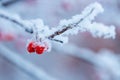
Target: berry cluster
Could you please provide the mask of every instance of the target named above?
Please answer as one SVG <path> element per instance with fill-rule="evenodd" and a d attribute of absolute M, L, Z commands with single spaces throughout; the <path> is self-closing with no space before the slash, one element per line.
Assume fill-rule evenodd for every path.
<path fill-rule="evenodd" d="M 45 52 L 46 50 L 46 46 L 41 45 L 36 43 L 37 42 L 32 41 L 28 44 L 27 49 L 27 50 L 29 53 L 33 53 L 36 52 L 36 54 L 41 54 Z"/>

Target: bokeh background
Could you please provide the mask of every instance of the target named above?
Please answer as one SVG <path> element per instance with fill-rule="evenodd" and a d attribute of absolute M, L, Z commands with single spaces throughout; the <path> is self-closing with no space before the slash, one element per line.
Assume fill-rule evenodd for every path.
<path fill-rule="evenodd" d="M 95 21 L 104 23 L 106 25 L 115 25 L 116 27 L 116 38 L 114 39 L 110 39 L 96 38 L 92 37 L 90 33 L 86 32 L 77 34 L 78 35 L 69 36 L 70 39 L 68 44 L 66 44 L 62 46 L 56 43 L 52 45 L 53 48 L 51 52 L 45 53 L 41 55 L 33 54 L 29 54 L 26 50 L 26 46 L 27 42 L 32 36 L 19 27 L 15 24 L 14 24 L 9 21 L 2 19 L 0 19 L 0 35 L 4 36 L 2 39 L 0 36 L 0 45 L 3 45 L 12 52 L 8 53 L 7 51 L 8 56 L 12 55 L 9 53 L 13 52 L 37 67 L 41 69 L 42 68 L 45 72 L 51 76 L 56 78 L 59 80 L 120 80 L 120 27 L 120 0 L 0 0 L 1 6 L 0 4 L 0 9 L 7 11 L 12 15 L 16 14 L 20 15 L 21 18 L 27 20 L 40 18 L 43 19 L 44 23 L 50 27 L 56 27 L 61 19 L 68 19 L 77 14 L 80 14 L 83 9 L 91 3 L 98 1 L 103 7 L 105 11 L 104 12 L 104 13 L 98 15 L 95 19 Z M 6 51 L 4 51 L 0 49 L 0 80 L 38 80 L 33 77 L 25 72 L 25 71 L 19 68 L 14 64 L 1 55 L 7 52 Z M 19 64 L 21 64 L 21 61 L 18 61 Z M 24 67 L 29 67 L 30 66 L 26 66 L 22 65 Z M 14 57 L 13 58 L 13 60 L 17 60 Z M 35 69 L 31 69 L 29 70 L 33 70 Z"/>

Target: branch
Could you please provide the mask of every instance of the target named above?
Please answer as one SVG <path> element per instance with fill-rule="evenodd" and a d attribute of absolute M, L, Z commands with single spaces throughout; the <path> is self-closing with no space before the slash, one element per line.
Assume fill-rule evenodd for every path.
<path fill-rule="evenodd" d="M 27 27 L 25 23 L 24 20 L 21 20 L 20 17 L 18 15 L 13 15 L 13 14 L 11 15 L 11 14 L 8 13 L 2 10 L 0 10 L 0 16 L 2 18 L 12 22 L 20 26 L 20 27 L 23 28 L 25 31 L 29 33 L 33 33 L 33 30 L 30 28 L 30 26 L 28 27 L 28 26 Z M 12 15 L 13 15 L 13 16 Z"/>
<path fill-rule="evenodd" d="M 86 19 L 89 15 L 92 15 L 90 14 L 94 11 L 94 7 L 93 9 L 91 9 L 90 13 L 88 13 L 85 17 L 81 18 L 78 22 L 71 24 L 67 25 L 69 26 L 64 26 L 64 28 L 60 30 L 55 32 L 51 35 L 48 37 L 50 39 L 55 37 L 56 36 L 60 35 L 65 32 L 69 30 L 69 29 L 73 29 L 74 27 L 78 27 L 78 24 L 81 24 L 79 23 Z"/>
<path fill-rule="evenodd" d="M 21 57 L 19 57 L 21 56 L 13 52 L 6 47 L 1 44 L 0 45 L 0 56 L 1 56 L 15 66 L 22 71 L 28 75 L 33 78 L 35 78 L 35 80 L 57 80 L 49 75 L 39 67 L 39 68 L 29 62 L 25 59 L 24 59 Z"/>
<path fill-rule="evenodd" d="M 104 11 L 102 7 L 99 3 L 92 3 L 94 4 L 90 4 L 87 8 L 85 8 L 81 14 L 82 15 L 77 15 L 72 17 L 72 19 L 66 20 L 61 20 L 57 28 L 58 28 L 57 31 L 56 31 L 47 38 L 54 38 L 56 36 L 62 35 L 77 34 L 79 30 L 80 31 L 83 32 L 87 31 L 89 32 L 95 37 L 111 38 L 115 38 L 116 33 L 115 32 L 115 27 L 113 25 L 109 26 L 107 26 L 101 23 L 93 22 L 93 21 L 95 17 L 96 16 L 100 13 L 102 13 Z"/>
<path fill-rule="evenodd" d="M 80 31 L 82 32 L 87 31 L 89 32 L 95 37 L 112 38 L 115 38 L 116 33 L 115 32 L 115 28 L 114 26 L 110 26 L 110 27 L 105 25 L 101 23 L 93 22 L 93 21 L 95 17 L 96 16 L 100 13 L 102 13 L 104 11 L 102 7 L 99 3 L 96 2 L 96 3 L 91 4 L 86 8 L 84 10 L 81 14 L 82 15 L 77 15 L 72 17 L 72 19 L 66 20 L 61 20 L 58 26 L 57 26 L 55 31 L 52 31 L 52 29 L 45 28 L 43 27 L 47 27 L 43 24 L 43 21 L 39 19 L 35 20 L 23 20 L 19 18 L 20 19 L 17 19 L 13 16 L 12 18 L 11 15 L 9 15 L 2 11 L 0 13 L 0 17 L 8 20 L 19 25 L 20 26 L 26 31 L 30 33 L 36 33 L 35 36 L 40 35 L 38 34 L 43 34 L 41 35 L 45 37 L 43 38 L 46 38 L 50 40 L 62 43 L 63 43 L 65 42 L 63 41 L 67 39 L 62 40 L 64 37 L 64 35 L 68 35 L 67 36 L 70 34 L 77 34 L 79 30 Z M 38 41 L 41 37 L 42 36 L 36 38 L 38 38 Z M 26 26 L 26 21 L 27 21 L 28 22 Z M 49 33 L 51 34 L 46 34 Z M 35 28 L 36 27 L 38 28 Z M 47 29 L 49 30 L 46 30 Z"/>
<path fill-rule="evenodd" d="M 9 1 L 5 1 L 3 2 L 2 0 L 1 5 L 6 7 L 11 5 L 19 1 L 22 1 L 20 0 L 7 0 Z"/>

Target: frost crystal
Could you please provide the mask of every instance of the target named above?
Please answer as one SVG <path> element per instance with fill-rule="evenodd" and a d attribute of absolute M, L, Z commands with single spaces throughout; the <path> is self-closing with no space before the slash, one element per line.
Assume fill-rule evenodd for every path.
<path fill-rule="evenodd" d="M 33 33 L 34 36 L 33 39 L 34 40 L 38 42 L 39 42 L 40 45 L 45 45 L 47 44 L 49 48 L 48 52 L 49 50 L 50 52 L 51 46 L 50 41 L 54 41 L 63 43 L 67 43 L 68 42 L 68 38 L 67 36 L 71 34 L 71 35 L 79 33 L 77 32 L 79 31 L 83 32 L 87 31 L 91 33 L 92 35 L 92 36 L 96 37 L 111 38 L 115 38 L 116 33 L 115 32 L 115 27 L 113 26 L 107 26 L 101 23 L 98 23 L 94 21 L 96 15 L 97 16 L 100 12 L 101 14 L 104 10 L 100 4 L 96 2 L 92 4 L 91 4 L 83 10 L 83 11 L 80 15 L 76 15 L 71 18 L 72 19 L 67 20 L 65 19 L 60 21 L 59 25 L 55 28 L 51 28 L 51 30 L 48 26 L 44 25 L 43 21 L 41 19 L 29 20 L 22 20 L 18 15 L 14 15 L 10 14 L 9 13 L 2 10 L 0 10 L 0 17 L 4 19 L 6 19 L 12 22 L 17 24 L 22 27 L 26 31 L 30 33 Z"/>
<path fill-rule="evenodd" d="M 96 2 L 92 4 L 91 4 L 86 8 L 84 10 L 81 14 L 82 15 L 77 15 L 72 17 L 72 19 L 66 20 L 65 19 L 61 21 L 60 22 L 58 28 L 59 30 L 69 26 L 72 28 L 63 33 L 65 35 L 73 34 L 77 34 L 79 30 L 80 31 L 82 32 L 86 31 L 90 32 L 94 37 L 98 37 L 109 38 L 115 38 L 116 33 L 115 32 L 115 27 L 113 26 L 107 26 L 101 23 L 93 22 L 93 21 L 96 15 L 97 16 L 100 12 L 101 14 L 104 10 L 100 4 Z"/>

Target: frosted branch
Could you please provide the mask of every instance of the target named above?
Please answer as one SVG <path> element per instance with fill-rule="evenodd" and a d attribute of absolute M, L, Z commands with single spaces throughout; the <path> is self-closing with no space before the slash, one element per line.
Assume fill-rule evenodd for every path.
<path fill-rule="evenodd" d="M 34 41 L 36 41 L 40 44 L 49 43 L 50 39 L 52 41 L 60 42 L 61 43 L 66 43 L 68 42 L 68 38 L 67 36 L 71 34 L 76 34 L 79 32 L 77 31 L 83 32 L 87 31 L 91 33 L 93 37 L 97 37 L 110 38 L 115 38 L 116 32 L 115 33 L 115 28 L 112 24 L 112 26 L 107 26 L 101 23 L 96 23 L 98 22 L 93 21 L 98 14 L 103 12 L 104 11 L 102 7 L 99 3 L 95 2 L 96 3 L 91 4 L 83 10 L 83 12 L 79 15 L 74 16 L 70 19 L 68 20 L 64 20 L 60 21 L 59 25 L 56 27 L 51 29 L 47 26 L 43 24 L 45 23 L 40 19 L 30 20 L 25 20 L 19 19 L 21 18 L 17 16 L 17 18 L 14 14 L 14 16 L 9 15 L 8 13 L 1 10 L 0 11 L 0 17 L 8 20 L 19 25 L 21 27 L 26 31 L 30 33 L 33 33 L 34 37 Z M 47 46 L 50 47 L 51 49 L 51 46 Z"/>
<path fill-rule="evenodd" d="M 19 1 L 21 0 L 9 0 L 7 1 L 1 1 L 1 5 L 6 7 L 10 5 Z"/>
<path fill-rule="evenodd" d="M 96 16 L 100 13 L 102 13 L 104 11 L 102 7 L 99 3 L 94 3 L 90 5 L 86 8 L 85 9 L 81 14 L 82 15 L 77 15 L 72 17 L 72 19 L 66 20 L 64 20 L 60 21 L 60 23 L 58 27 L 58 30 L 49 36 L 49 38 L 54 38 L 55 36 L 62 35 L 77 34 L 79 30 L 80 31 L 82 32 L 86 31 L 90 32 L 93 36 L 98 37 L 111 38 L 115 38 L 115 33 L 116 35 L 115 31 L 115 27 L 114 26 L 110 26 L 109 28 L 109 26 L 105 26 L 105 25 L 101 23 L 93 22 L 93 21 L 95 17 Z"/>
<path fill-rule="evenodd" d="M 15 66 L 27 74 L 33 78 L 37 79 L 38 80 L 56 80 L 56 79 L 50 76 L 44 71 L 39 67 L 39 68 L 29 62 L 21 57 L 19 57 L 21 56 L 13 52 L 1 44 L 0 45 L 0 56 L 1 56 Z"/>
<path fill-rule="evenodd" d="M 31 27 L 31 26 L 26 25 L 27 22 L 21 19 L 18 15 L 14 14 L 14 15 L 2 10 L 0 10 L 0 17 L 4 19 L 8 20 L 18 25 L 23 28 L 26 32 L 33 33 L 33 31 Z"/>
<path fill-rule="evenodd" d="M 81 14 L 82 15 L 77 15 L 72 17 L 72 19 L 66 20 L 64 20 L 60 21 L 59 26 L 55 28 L 57 29 L 54 31 L 50 30 L 52 29 L 47 30 L 47 33 L 50 33 L 46 35 L 45 36 L 45 37 L 51 40 L 63 43 L 65 41 L 60 40 L 56 38 L 55 37 L 59 35 L 61 35 L 62 38 L 64 37 L 63 35 L 74 34 L 77 34 L 79 30 L 80 31 L 82 32 L 86 31 L 90 32 L 94 37 L 99 37 L 110 38 L 112 38 L 110 37 L 115 38 L 115 27 L 113 26 L 109 27 L 104 25 L 105 24 L 94 22 L 93 21 L 95 17 L 96 16 L 100 13 L 102 13 L 104 11 L 102 7 L 99 3 L 96 2 L 96 3 L 91 4 L 86 8 L 84 10 Z M 19 25 L 20 26 L 26 30 L 24 31 L 30 32 L 28 33 L 33 33 L 33 31 L 35 31 L 35 33 L 40 34 L 41 34 L 40 32 L 42 31 L 46 32 L 46 30 L 44 29 L 43 29 L 44 25 L 43 25 L 43 21 L 41 25 L 41 23 L 37 23 L 40 22 L 41 22 L 41 20 L 39 21 L 38 19 L 36 20 L 22 20 L 18 17 L 12 16 L 5 12 L 1 10 L 0 13 L 0 17 L 8 20 Z M 39 32 L 38 31 L 37 33 L 35 29 L 33 30 L 33 27 L 36 27 L 36 25 Z M 42 26 L 42 27 L 39 26 Z M 40 29 L 42 30 L 39 30 Z"/>
<path fill-rule="evenodd" d="M 74 29 L 72 28 L 77 27 L 78 24 L 84 20 L 84 19 L 88 17 L 93 13 L 94 9 L 92 6 L 90 10 L 90 7 L 89 9 L 87 7 L 85 11 L 83 11 L 82 15 L 73 16 L 73 18 L 68 20 L 64 20 L 60 21 L 60 23 L 58 27 L 64 27 L 59 29 L 61 30 L 59 30 L 55 32 L 53 33 L 55 34 L 50 35 L 50 38 L 54 38 L 54 37 L 63 33 L 69 30 L 70 29 Z M 88 13 L 86 14 L 85 12 L 88 10 L 89 10 Z M 77 20 L 76 21 L 76 19 L 77 19 Z"/>

